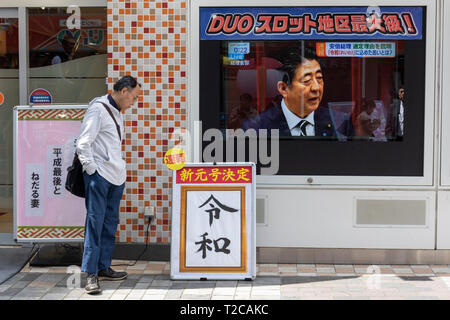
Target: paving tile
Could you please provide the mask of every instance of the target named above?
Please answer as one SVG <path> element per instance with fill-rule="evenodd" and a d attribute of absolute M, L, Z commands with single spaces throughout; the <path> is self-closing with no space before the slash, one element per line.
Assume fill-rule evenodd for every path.
<path fill-rule="evenodd" d="M 171 280 L 169 272 L 170 264 L 163 262 L 139 262 L 134 266 L 129 268 L 129 277 L 123 281 L 101 281 L 102 294 L 98 296 L 87 295 L 84 291 L 86 275 L 82 273 L 80 288 L 71 289 L 67 287 L 67 280 L 71 274 L 65 273 L 65 268 L 56 267 L 24 269 L 0 286 L 0 300 L 12 299 L 77 300 L 99 300 L 103 299 L 122 300 L 163 300 L 195 300 L 219 300 L 290 299 L 303 300 L 332 299 L 340 300 L 347 299 L 381 300 L 390 299 L 437 299 L 450 300 L 450 265 L 380 265 L 280 264 L 258 264 L 258 277 L 252 281 L 223 281 Z M 374 274 L 379 269 L 380 274 Z"/>
<path fill-rule="evenodd" d="M 316 264 L 316 268 L 334 268 L 334 265 L 332 264 Z"/>
<path fill-rule="evenodd" d="M 414 273 L 418 274 L 419 272 L 419 274 L 424 273 L 432 274 L 433 272 L 431 268 L 417 268 L 411 267 L 411 269 Z"/>
<path fill-rule="evenodd" d="M 15 297 L 11 297 L 10 300 L 40 300 L 41 298 L 42 297 L 36 296 L 32 296 L 28 297 L 24 296 L 13 296 Z"/>
<path fill-rule="evenodd" d="M 41 276 L 43 274 L 37 273 L 25 273 L 27 274 L 23 274 L 23 276 L 19 279 L 22 281 L 26 281 L 31 282 L 35 280 Z"/>
<path fill-rule="evenodd" d="M 258 275 L 256 276 L 277 276 L 279 275 L 278 272 L 261 272 L 256 274 Z"/>
<path fill-rule="evenodd" d="M 11 287 L 13 286 L 9 285 L 0 285 L 0 294 L 2 293 Z"/>
<path fill-rule="evenodd" d="M 42 297 L 46 294 L 48 290 L 47 288 L 35 287 L 29 287 L 22 289 L 20 292 L 13 296 L 13 298 L 29 298 L 31 299 L 38 298 L 38 299 Z"/>
<path fill-rule="evenodd" d="M 211 300 L 233 300 L 236 298 L 233 296 L 215 296 L 215 295 L 211 297 Z"/>
<path fill-rule="evenodd" d="M 144 294 L 136 294 L 132 293 L 134 294 L 130 294 L 124 299 L 127 300 L 141 300 L 143 298 Z"/>
<path fill-rule="evenodd" d="M 405 265 L 395 264 L 393 265 L 387 266 L 388 268 L 391 267 L 389 268 L 399 269 L 403 268 L 410 269 L 411 266 L 409 265 Z"/>
<path fill-rule="evenodd" d="M 148 282 L 138 282 L 133 289 L 134 290 L 143 289 L 147 289 L 150 285 L 150 283 Z"/>
<path fill-rule="evenodd" d="M 28 287 L 38 287 L 47 288 L 52 287 L 56 285 L 56 282 L 52 282 L 40 281 L 35 280 L 35 281 L 29 283 Z"/>
<path fill-rule="evenodd" d="M 296 264 L 298 268 L 299 267 L 310 267 L 314 268 L 317 266 L 314 264 Z"/>
<path fill-rule="evenodd" d="M 114 290 L 120 287 L 121 287 L 122 282 L 120 281 L 100 281 L 100 286 L 103 290 L 108 289 L 114 289 Z"/>
<path fill-rule="evenodd" d="M 210 295 L 214 293 L 212 292 L 221 292 L 216 290 L 215 290 L 212 288 L 207 288 L 205 289 L 184 289 L 182 294 L 185 295 Z"/>
<path fill-rule="evenodd" d="M 235 294 L 236 290 L 236 288 L 216 288 L 214 289 L 213 290 L 213 295 L 220 295 L 224 296 L 225 295 L 229 295 L 233 296 Z"/>
<path fill-rule="evenodd" d="M 113 293 L 116 294 L 120 294 L 129 295 L 127 294 L 131 293 L 132 289 L 130 288 L 119 288 L 121 287 L 117 288 L 115 292 Z"/>
<path fill-rule="evenodd" d="M 49 272 L 50 273 L 54 274 L 57 273 L 61 274 L 62 273 L 67 273 L 68 269 L 67 267 L 50 267 Z"/>
<path fill-rule="evenodd" d="M 142 269 L 143 270 L 135 269 L 128 269 L 125 271 L 129 274 L 128 275 L 139 275 L 144 274 L 144 270 Z M 139 276 L 135 276 L 137 277 Z"/>
<path fill-rule="evenodd" d="M 44 295 L 41 299 L 40 297 L 40 300 L 64 300 L 65 294 L 48 294 Z"/>
<path fill-rule="evenodd" d="M 394 269 L 393 267 L 393 272 L 396 274 L 414 274 L 413 270 L 409 268 L 399 268 L 395 267 Z"/>
<path fill-rule="evenodd" d="M 266 267 L 264 266 L 270 267 L 274 267 L 278 268 L 278 264 L 260 264 L 257 266 L 262 267 Z"/>
<path fill-rule="evenodd" d="M 181 298 L 181 297 L 183 293 L 183 289 L 169 289 L 166 294 L 165 297 L 165 299 L 177 299 Z"/>
<path fill-rule="evenodd" d="M 66 295 L 70 293 L 72 290 L 67 288 L 55 287 L 51 287 L 47 292 L 47 294 L 62 294 Z"/>
<path fill-rule="evenodd" d="M 313 277 L 317 276 L 317 273 L 297 273 L 297 276 L 304 277 Z"/>
<path fill-rule="evenodd" d="M 281 284 L 281 280 L 282 281 L 280 277 L 275 277 L 269 276 L 271 277 L 258 277 L 253 281 L 253 285 L 257 285 L 274 284 Z"/>
<path fill-rule="evenodd" d="M 319 272 L 318 270 L 317 275 L 318 277 L 323 276 L 327 277 L 336 276 L 336 273 L 332 272 L 326 272 L 328 271 Z"/>
<path fill-rule="evenodd" d="M 281 295 L 277 296 L 272 296 L 256 295 L 252 295 L 249 300 L 281 300 Z"/>
<path fill-rule="evenodd" d="M 150 270 L 146 269 L 140 274 L 145 275 L 156 275 L 161 274 L 161 270 Z"/>
<path fill-rule="evenodd" d="M 4 291 L 1 293 L 0 294 L 1 297 L 9 297 L 9 298 L 13 297 L 23 290 L 23 288 L 8 288 L 8 289 Z"/>
<path fill-rule="evenodd" d="M 294 264 L 284 264 L 286 265 L 281 265 L 278 267 L 278 271 L 281 273 L 286 272 L 297 272 L 297 266 Z"/>
<path fill-rule="evenodd" d="M 109 298 L 109 300 L 125 300 L 127 296 L 127 294 L 112 294 Z"/>
<path fill-rule="evenodd" d="M 171 280 L 170 277 L 170 275 L 162 274 L 157 274 L 159 275 L 155 275 L 155 279 L 153 280 Z"/>
<path fill-rule="evenodd" d="M 171 285 L 172 284 L 170 280 L 153 280 L 150 286 L 153 287 L 165 287 L 169 288 Z"/>
<path fill-rule="evenodd" d="M 67 295 L 66 295 L 64 299 L 77 299 L 85 292 L 84 288 L 75 288 L 73 289 L 69 289 L 69 291 Z M 56 288 L 55 286 L 54 290 Z"/>
<path fill-rule="evenodd" d="M 145 295 L 140 299 L 143 300 L 164 300 L 165 295 Z M 181 300 L 180 298 L 179 300 Z"/>
<path fill-rule="evenodd" d="M 132 266 L 128 266 L 126 270 L 128 273 L 131 270 L 144 270 L 147 268 L 148 264 L 145 262 L 142 263 L 138 262 L 136 264 Z"/>
<path fill-rule="evenodd" d="M 60 273 L 47 273 L 42 275 L 38 278 L 35 280 L 43 281 L 54 282 L 58 282 L 62 280 L 63 279 L 65 279 L 74 274 Z"/>
<path fill-rule="evenodd" d="M 366 269 L 371 266 L 373 265 L 363 264 L 357 264 L 353 266 L 355 267 L 353 268 L 357 268 Z"/>
<path fill-rule="evenodd" d="M 353 267 L 336 266 L 335 265 L 335 269 L 334 267 L 336 273 L 354 273 L 355 271 Z"/>
<path fill-rule="evenodd" d="M 27 272 L 32 273 L 46 273 L 50 271 L 50 268 L 42 267 L 31 267 L 29 271 Z"/>
<path fill-rule="evenodd" d="M 247 300 L 251 299 L 251 298 L 250 294 L 240 295 L 242 294 L 237 294 L 234 296 L 234 300 Z"/>
<path fill-rule="evenodd" d="M 154 280 L 155 277 L 152 275 L 143 275 L 138 279 L 139 283 L 145 282 L 150 283 Z"/>
<path fill-rule="evenodd" d="M 121 282 L 119 288 L 126 289 L 131 289 L 135 287 L 138 282 L 137 280 L 130 279 L 126 279 L 122 281 Z"/>
<path fill-rule="evenodd" d="M 181 300 L 209 300 L 213 297 L 210 295 L 187 295 L 183 294 L 181 297 Z"/>
<path fill-rule="evenodd" d="M 22 289 L 28 286 L 31 282 L 27 281 L 22 281 L 20 280 L 14 283 L 14 284 L 9 287 L 14 288 L 20 288 Z"/>
<path fill-rule="evenodd" d="M 394 272 L 395 271 L 391 268 L 383 268 L 379 267 L 381 268 L 379 269 L 382 275 L 383 274 L 393 274 Z"/>
<path fill-rule="evenodd" d="M 314 273 L 316 272 L 316 268 L 314 267 L 297 267 L 297 272 L 304 273 Z"/>
<path fill-rule="evenodd" d="M 157 271 L 161 272 L 162 271 L 165 269 L 165 265 L 163 264 L 147 264 L 144 270 L 148 270 Z"/>
<path fill-rule="evenodd" d="M 268 267 L 264 266 L 259 268 L 258 273 L 278 273 L 278 267 Z"/>
<path fill-rule="evenodd" d="M 151 287 L 147 289 L 146 290 L 144 294 L 147 295 L 165 295 L 170 290 L 166 287 Z"/>

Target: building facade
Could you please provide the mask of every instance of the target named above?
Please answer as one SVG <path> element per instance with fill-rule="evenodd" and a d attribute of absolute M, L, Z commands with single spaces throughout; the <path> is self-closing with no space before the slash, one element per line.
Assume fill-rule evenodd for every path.
<path fill-rule="evenodd" d="M 175 145 L 176 132 L 187 129 L 190 134 L 190 143 L 187 149 L 189 161 L 223 161 L 216 152 L 216 158 L 206 155 L 209 140 L 204 135 L 209 128 L 236 129 L 243 125 L 234 125 L 232 117 L 245 93 L 251 96 L 253 112 L 261 114 L 280 98 L 273 84 L 278 81 L 280 60 L 277 50 L 302 41 L 317 50 L 322 45 L 332 51 L 323 52 L 320 61 L 325 76 L 324 104 L 337 115 L 350 116 L 356 131 L 348 141 L 301 140 L 279 137 L 279 166 L 277 174 L 260 174 L 257 178 L 257 236 L 258 260 L 268 262 L 326 262 L 388 261 L 416 263 L 446 259 L 450 245 L 450 175 L 450 131 L 445 124 L 449 114 L 450 65 L 448 57 L 450 27 L 445 17 L 450 16 L 450 6 L 443 0 L 391 1 L 364 4 L 350 0 L 343 2 L 321 1 L 313 6 L 303 1 L 264 2 L 247 1 L 245 11 L 238 1 L 114 1 L 77 1 L 81 22 L 80 28 L 69 29 L 66 23 L 78 12 L 68 1 L 25 1 L 22 7 L 0 4 L 0 17 L 3 27 L 0 42 L 2 93 L 4 97 L 0 115 L 5 133 L 2 140 L 0 195 L 0 219 L 11 221 L 13 202 L 12 118 L 10 112 L 15 105 L 27 105 L 34 90 L 44 89 L 51 94 L 53 104 L 86 104 L 94 97 L 110 90 L 117 79 L 126 74 L 135 75 L 143 86 L 142 95 L 136 105 L 125 114 L 124 156 L 127 162 L 128 179 L 120 211 L 120 221 L 116 237 L 117 243 L 144 244 L 147 224 L 144 214 L 145 207 L 156 207 L 156 220 L 150 227 L 149 242 L 169 248 L 171 233 L 171 171 L 162 163 L 165 152 Z M 310 17 L 319 24 L 319 16 L 334 19 L 329 36 L 317 25 L 314 35 L 281 38 L 267 33 L 263 35 L 222 33 L 223 39 L 204 32 L 216 16 L 244 15 L 251 12 L 255 20 L 262 16 L 290 15 L 290 19 Z M 337 16 L 370 15 L 369 11 L 381 10 L 379 17 L 387 18 L 386 12 L 401 18 L 404 38 L 399 30 L 394 37 L 383 23 L 386 38 L 366 38 L 354 34 L 348 37 L 336 34 Z M 387 124 L 393 97 L 392 90 L 404 85 L 408 103 L 414 107 L 405 111 L 405 139 L 398 141 L 387 134 Z M 343 44 L 376 46 L 395 44 L 391 57 L 365 56 L 347 57 Z M 357 116 L 366 108 L 362 101 L 375 100 L 375 111 L 383 115 L 378 132 L 364 133 Z M 70 56 L 65 46 L 74 39 L 77 46 L 76 55 Z M 13 233 L 11 222 L 4 222 L 0 233 Z M 242 48 L 243 56 L 230 56 L 230 48 Z M 301 150 L 304 145 L 312 154 L 302 160 Z M 411 26 L 406 13 L 416 24 Z M 333 127 L 339 117 L 334 115 Z M 200 130 L 197 121 L 203 121 Z"/>

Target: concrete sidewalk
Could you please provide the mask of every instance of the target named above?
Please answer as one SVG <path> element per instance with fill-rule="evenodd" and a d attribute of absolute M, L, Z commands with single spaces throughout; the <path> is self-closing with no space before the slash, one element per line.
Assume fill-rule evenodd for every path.
<path fill-rule="evenodd" d="M 326 300 L 354 299 L 363 300 L 422 299 L 445 300 L 450 299 L 450 265 L 341 265 L 287 264 L 258 264 L 256 280 L 250 281 L 170 281 L 170 267 L 169 262 L 139 261 L 133 266 L 114 266 L 120 264 L 129 264 L 134 261 L 113 260 L 114 270 L 125 270 L 130 274 L 126 280 L 114 282 L 110 281 L 101 281 L 102 294 L 96 295 L 88 295 L 83 291 L 87 275 L 74 273 L 80 268 L 55 267 L 45 268 L 28 266 L 0 286 L 0 300 L 98 300 L 139 300 L 143 299 L 158 300 L 266 300 L 292 299 L 305 300 Z M 77 278 L 81 280 L 79 284 L 75 283 Z"/>

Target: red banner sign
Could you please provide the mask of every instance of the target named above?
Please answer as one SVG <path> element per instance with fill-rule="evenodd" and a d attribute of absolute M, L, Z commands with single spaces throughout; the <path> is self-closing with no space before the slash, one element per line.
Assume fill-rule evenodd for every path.
<path fill-rule="evenodd" d="M 214 166 L 210 167 L 185 167 L 182 169 L 177 171 L 176 176 L 176 184 L 182 184 L 197 183 L 208 184 L 215 183 L 219 184 L 236 183 L 252 183 L 252 168 L 249 166 L 237 167 Z"/>

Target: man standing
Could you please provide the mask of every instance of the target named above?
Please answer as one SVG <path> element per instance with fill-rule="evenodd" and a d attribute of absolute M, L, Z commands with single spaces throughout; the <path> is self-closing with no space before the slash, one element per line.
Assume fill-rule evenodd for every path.
<path fill-rule="evenodd" d="M 265 111 L 257 117 L 248 120 L 243 123 L 242 128 L 246 130 L 251 128 L 256 129 L 280 129 L 279 136 L 303 136 L 336 137 L 337 133 L 330 115 L 328 109 L 320 106 L 322 100 L 324 89 L 324 79 L 321 68 L 316 55 L 314 49 L 306 47 L 303 51 L 299 48 L 290 48 L 285 59 L 281 69 L 285 74 L 282 80 L 277 83 L 277 87 L 278 91 L 282 97 L 281 103 L 276 106 Z M 348 116 L 337 131 L 341 134 L 348 137 L 353 137 L 354 131 L 351 120 Z"/>
<path fill-rule="evenodd" d="M 88 273 L 85 291 L 90 294 L 98 293 L 101 291 L 98 280 L 121 280 L 127 277 L 127 272 L 117 272 L 110 268 L 115 239 L 115 235 L 119 218 L 118 214 L 122 195 L 124 189 L 126 177 L 126 164 L 122 157 L 123 117 L 121 113 L 132 107 L 139 97 L 141 85 L 132 76 L 124 76 L 114 84 L 113 93 L 96 98 L 91 101 L 85 114 L 76 146 L 76 151 L 83 168 L 86 195 L 85 202 L 87 212 L 86 216 L 84 250 L 82 264 L 82 272 Z"/>
<path fill-rule="evenodd" d="M 405 90 L 402 86 L 396 91 L 397 98 L 394 98 L 393 102 L 390 107 L 390 115 L 387 122 L 386 129 L 386 135 L 391 137 L 395 140 L 399 140 L 399 141 L 403 140 L 404 130 L 404 102 L 403 104 L 404 98 Z"/>

